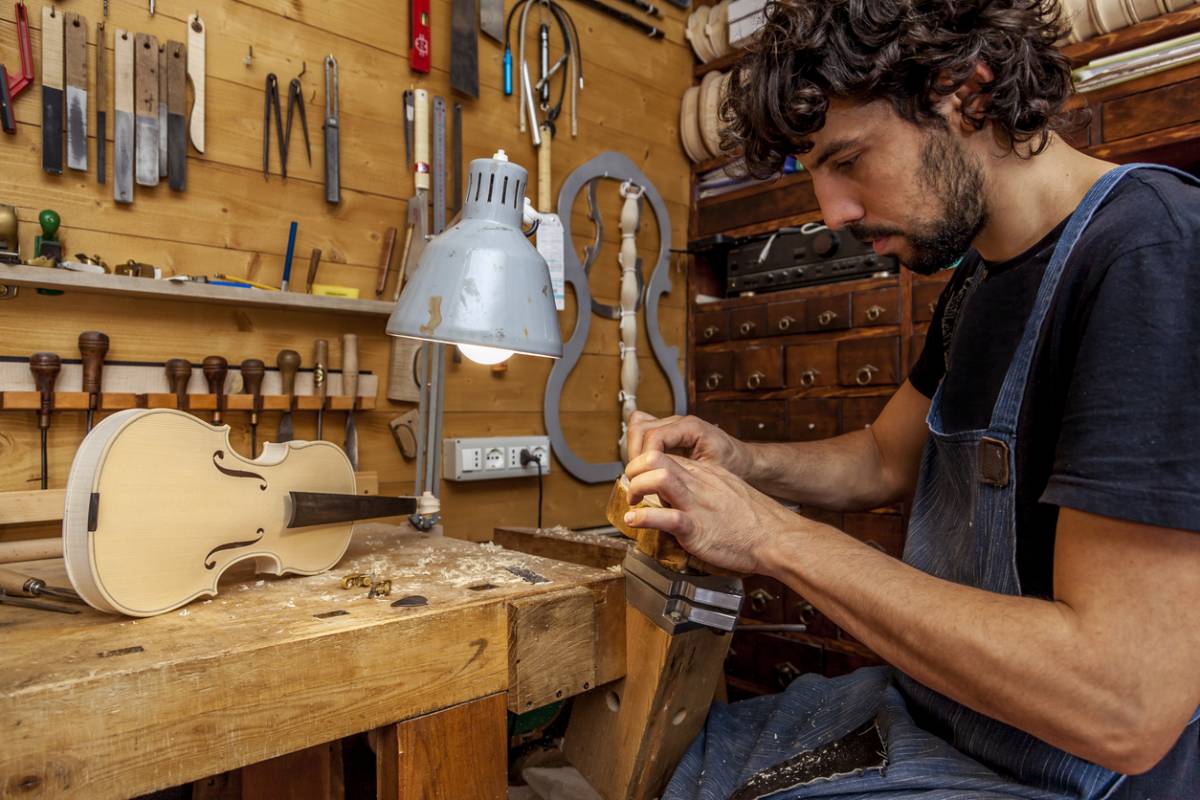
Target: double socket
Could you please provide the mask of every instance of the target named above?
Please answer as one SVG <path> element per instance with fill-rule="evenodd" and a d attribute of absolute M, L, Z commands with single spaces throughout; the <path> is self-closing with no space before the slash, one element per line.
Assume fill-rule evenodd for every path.
<path fill-rule="evenodd" d="M 544 476 L 550 472 L 550 458 L 551 452 L 549 438 L 544 436 L 518 436 L 514 437 L 448 438 L 443 440 L 443 479 L 455 481 L 474 481 L 537 476 L 539 471 L 537 463 L 521 464 L 521 451 L 526 450 L 541 461 L 541 472 Z"/>

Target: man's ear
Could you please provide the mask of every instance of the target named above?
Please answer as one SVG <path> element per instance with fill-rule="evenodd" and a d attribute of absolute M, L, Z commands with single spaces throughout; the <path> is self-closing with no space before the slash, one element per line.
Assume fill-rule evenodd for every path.
<path fill-rule="evenodd" d="M 952 94 L 937 99 L 937 107 L 952 123 L 956 120 L 963 133 L 972 133 L 978 130 L 968 119 L 981 117 L 991 103 L 991 96 L 985 92 L 983 87 L 988 86 L 994 81 L 994 72 L 986 62 L 977 61 L 973 71 L 964 83 Z"/>

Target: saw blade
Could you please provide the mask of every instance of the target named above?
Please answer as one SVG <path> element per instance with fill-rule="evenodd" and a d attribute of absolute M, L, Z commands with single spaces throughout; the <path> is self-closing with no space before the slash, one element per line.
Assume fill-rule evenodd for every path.
<path fill-rule="evenodd" d="M 432 181 L 433 203 L 433 221 L 432 234 L 436 236 L 444 230 L 446 223 L 446 105 L 443 97 L 434 97 L 433 102 Z"/>

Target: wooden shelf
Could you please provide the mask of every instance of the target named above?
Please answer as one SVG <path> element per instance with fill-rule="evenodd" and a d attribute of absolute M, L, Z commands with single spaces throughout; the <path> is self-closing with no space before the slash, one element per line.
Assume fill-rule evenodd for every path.
<path fill-rule="evenodd" d="M 1062 53 L 1077 67 L 1106 56 L 1135 49 L 1200 30 L 1200 4 L 1167 14 L 1112 33 L 1099 36 L 1083 42 L 1067 45 L 1061 48 Z"/>
<path fill-rule="evenodd" d="M 278 292 L 250 288 L 244 289 L 195 283 L 181 283 L 109 274 L 104 275 L 25 265 L 0 265 L 0 284 L 151 298 L 155 299 L 237 306 L 387 317 L 396 305 L 388 301 L 320 296 L 294 292 Z"/>
<path fill-rule="evenodd" d="M 177 408 L 176 395 L 168 393 L 128 394 L 124 393 L 101 393 L 100 411 L 112 411 L 136 408 Z M 349 411 L 352 405 L 357 410 L 374 410 L 377 404 L 376 397 L 359 396 L 356 402 L 347 396 L 331 396 L 324 399 L 308 395 L 298 395 L 291 398 L 293 408 L 298 411 L 315 411 L 323 407 L 332 411 Z M 40 408 L 40 394 L 35 391 L 0 391 L 0 410 L 35 411 Z M 82 392 L 54 392 L 53 411 L 87 411 L 89 394 Z M 217 409 L 217 396 L 213 394 L 188 394 L 188 411 L 212 411 Z M 224 411 L 252 411 L 253 396 L 246 394 L 224 395 Z M 261 395 L 262 411 L 286 411 L 289 407 L 289 397 L 284 395 Z"/>

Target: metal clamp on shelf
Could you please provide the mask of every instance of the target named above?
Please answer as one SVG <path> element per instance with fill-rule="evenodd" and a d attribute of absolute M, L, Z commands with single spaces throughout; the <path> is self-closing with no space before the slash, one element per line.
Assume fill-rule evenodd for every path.
<path fill-rule="evenodd" d="M 623 563 L 626 580 L 626 600 L 665 631 L 672 635 L 701 627 L 727 632 L 734 631 L 744 599 L 744 591 L 741 579 L 734 577 L 680 573 L 666 568 L 636 549 L 630 549 Z"/>

